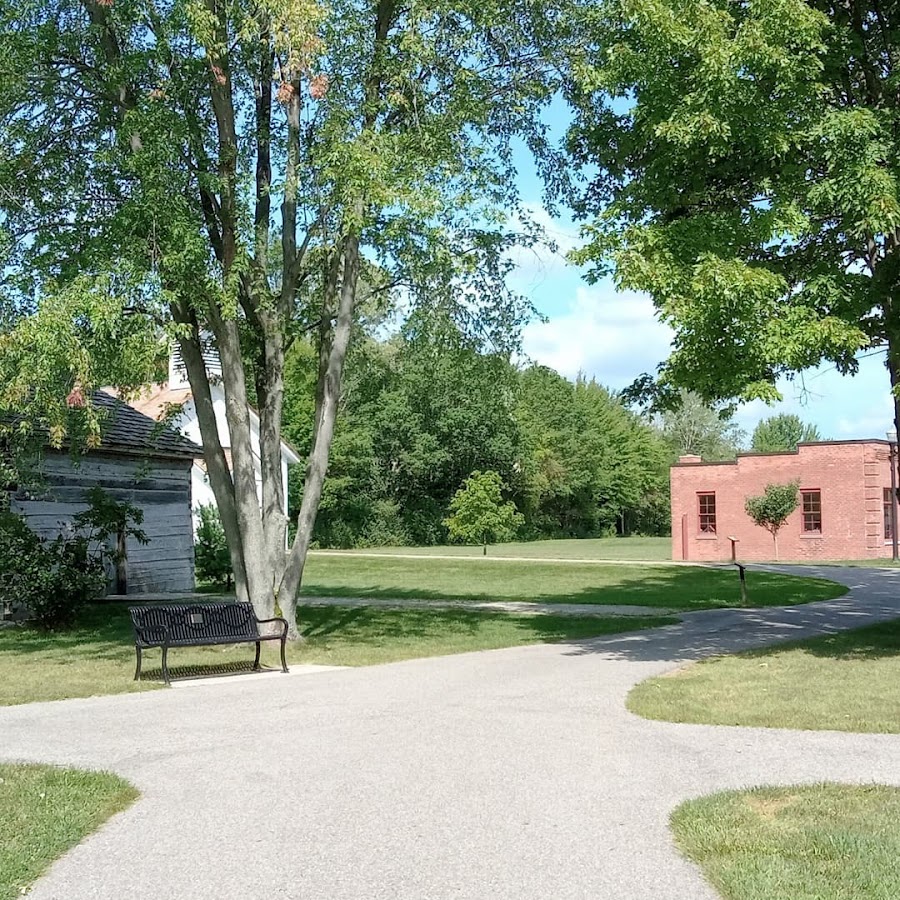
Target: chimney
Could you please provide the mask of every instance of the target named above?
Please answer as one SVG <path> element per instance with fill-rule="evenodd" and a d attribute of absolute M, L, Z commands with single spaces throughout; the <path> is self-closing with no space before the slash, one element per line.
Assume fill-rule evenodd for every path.
<path fill-rule="evenodd" d="M 680 464 L 699 464 L 703 461 L 701 455 L 690 454 L 686 454 L 679 457 L 678 462 Z"/>

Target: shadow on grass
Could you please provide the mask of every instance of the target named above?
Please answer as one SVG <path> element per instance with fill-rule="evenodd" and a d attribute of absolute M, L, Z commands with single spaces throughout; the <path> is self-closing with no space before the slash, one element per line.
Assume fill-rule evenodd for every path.
<path fill-rule="evenodd" d="M 304 583 L 302 595 L 311 596 L 393 599 L 496 601 L 518 600 L 552 604 L 633 605 L 685 611 L 743 606 L 737 569 L 696 567 L 576 567 L 558 563 L 490 562 L 479 566 L 477 561 L 434 560 L 424 557 L 416 560 L 376 559 L 354 560 L 354 568 L 334 567 L 331 572 L 321 573 L 321 562 Z M 747 575 L 748 608 L 793 605 L 837 597 L 846 593 L 847 587 L 823 577 L 800 577 L 778 573 L 750 570 Z"/>
<path fill-rule="evenodd" d="M 266 672 L 280 673 L 280 668 L 276 669 L 272 667 L 264 666 L 259 670 L 253 670 L 252 658 L 245 662 L 237 661 L 233 662 L 202 664 L 170 665 L 169 672 L 171 680 L 186 679 L 198 679 L 238 675 L 261 671 Z M 157 667 L 143 668 L 141 681 L 153 681 L 164 682 L 161 668 Z"/>
<path fill-rule="evenodd" d="M 428 644 L 416 656 L 458 651 L 443 649 L 455 640 L 461 645 L 466 637 L 503 627 L 522 638 L 505 644 L 564 641 L 569 644 L 565 652 L 574 655 L 601 653 L 610 657 L 642 661 L 686 661 L 791 641 L 814 635 L 861 627 L 900 616 L 900 605 L 893 596 L 868 594 L 815 606 L 789 605 L 775 609 L 724 609 L 690 612 L 680 624 L 654 615 L 653 604 L 647 604 L 647 617 L 630 619 L 544 615 L 528 616 L 453 608 L 300 607 L 300 626 L 307 640 L 303 645 L 289 647 L 289 662 L 304 662 L 304 647 L 334 649 L 342 654 L 355 647 L 381 648 L 399 642 Z M 48 635 L 26 628 L 0 629 L 0 661 L 13 662 L 30 654 L 46 654 L 48 663 L 64 664 L 70 660 L 102 659 L 133 666 L 134 649 L 126 604 L 105 604 L 89 608 L 75 632 Z M 618 589 L 589 589 L 553 595 L 556 602 L 584 602 L 603 595 L 604 603 L 639 604 L 641 596 L 652 597 L 654 591 L 702 591 L 694 578 L 715 575 L 735 580 L 732 572 L 674 569 L 628 574 Z M 779 594 L 783 604 L 798 603 L 812 591 L 833 596 L 846 589 L 832 582 L 796 582 L 786 576 L 762 572 L 752 573 L 750 600 L 755 600 L 767 583 L 772 590 L 791 591 L 790 597 Z M 865 645 L 852 645 L 837 637 L 823 641 L 812 650 L 830 656 L 892 654 L 900 649 L 899 631 L 874 629 Z M 362 598 L 379 596 L 448 599 L 446 591 L 400 591 L 386 585 L 363 591 L 347 589 L 343 592 Z M 214 675 L 220 661 L 199 659 L 187 661 Z M 335 594 L 335 585 L 308 585 L 308 592 Z M 179 666 L 178 653 L 173 653 L 173 665 Z M 548 600 L 546 591 L 534 599 Z"/>
<path fill-rule="evenodd" d="M 671 617 L 653 616 L 625 618 L 557 615 L 521 615 L 456 608 L 414 608 L 352 607 L 300 607 L 299 623 L 305 642 L 288 646 L 289 662 L 304 662 L 304 648 L 329 647 L 343 648 L 428 644 L 439 654 L 443 647 L 471 639 L 476 650 L 479 638 L 493 630 L 520 636 L 518 643 L 573 641 L 641 628 L 665 625 L 677 621 Z M 0 630 L 0 662 L 13 662 L 33 655 L 44 656 L 49 664 L 93 660 L 106 660 L 134 667 L 133 635 L 126 606 L 105 603 L 87 609 L 79 626 L 70 632 L 47 634 L 25 626 Z M 204 660 L 198 656 L 211 651 L 207 648 L 173 648 L 170 654 L 172 676 L 228 674 L 251 670 L 253 644 L 217 646 L 217 652 L 248 652 L 248 660 Z M 161 677 L 155 649 L 145 654 L 144 681 Z"/>
<path fill-rule="evenodd" d="M 775 647 L 768 647 L 747 651 L 744 655 L 750 658 L 763 658 L 782 651 L 797 648 L 812 656 L 843 661 L 863 661 L 884 659 L 900 656 L 900 619 L 896 619 L 837 633 L 824 635 L 801 641 L 790 641 Z"/>
<path fill-rule="evenodd" d="M 650 610 L 647 617 L 607 618 L 594 616 L 582 617 L 563 615 L 519 615 L 497 612 L 468 610 L 459 608 L 417 608 L 391 609 L 379 607 L 302 607 L 300 628 L 308 642 L 322 641 L 335 636 L 346 642 L 373 645 L 379 645 L 400 640 L 413 641 L 444 638 L 450 635 L 473 636 L 493 626 L 507 627 L 512 626 L 536 642 L 553 642 L 621 632 L 644 627 L 665 625 L 678 621 L 670 617 L 654 616 Z"/>

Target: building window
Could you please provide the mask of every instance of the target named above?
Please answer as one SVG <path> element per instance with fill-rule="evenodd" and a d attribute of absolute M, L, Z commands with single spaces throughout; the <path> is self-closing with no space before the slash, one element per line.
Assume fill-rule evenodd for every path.
<path fill-rule="evenodd" d="M 806 490 L 801 492 L 802 502 L 802 527 L 803 533 L 814 534 L 821 534 L 822 530 L 821 499 L 821 492 L 818 490 Z"/>
<path fill-rule="evenodd" d="M 883 488 L 883 506 L 884 528 L 884 536 L 885 540 L 893 540 L 892 492 L 890 488 Z"/>
<path fill-rule="evenodd" d="M 716 504 L 715 493 L 698 493 L 699 525 L 699 530 L 701 534 L 716 534 Z"/>

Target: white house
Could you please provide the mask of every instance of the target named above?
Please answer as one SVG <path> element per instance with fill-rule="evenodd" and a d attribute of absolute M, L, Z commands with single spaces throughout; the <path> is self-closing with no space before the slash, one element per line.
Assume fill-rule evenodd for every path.
<path fill-rule="evenodd" d="M 159 421 L 166 417 L 173 406 L 180 408 L 169 423 L 195 443 L 202 445 L 199 422 L 185 368 L 177 349 L 170 355 L 168 382 L 154 385 L 131 405 L 145 415 Z M 197 524 L 196 510 L 202 505 L 216 504 L 203 459 L 195 461 L 192 471 L 192 502 Z M 221 444 L 230 465 L 230 437 L 226 419 L 224 387 L 214 380 L 210 386 Z M 286 516 L 288 511 L 288 466 L 302 461 L 296 451 L 285 442 L 281 441 L 281 464 Z M 258 491 L 261 495 L 261 470 L 259 454 L 259 417 L 251 407 L 251 443 L 253 450 Z M 208 372 L 222 371 L 214 351 L 209 351 L 205 356 Z"/>

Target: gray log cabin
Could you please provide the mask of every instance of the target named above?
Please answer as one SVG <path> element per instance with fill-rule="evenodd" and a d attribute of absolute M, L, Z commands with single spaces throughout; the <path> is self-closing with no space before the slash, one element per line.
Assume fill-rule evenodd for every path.
<path fill-rule="evenodd" d="M 100 447 L 75 459 L 70 452 L 44 449 L 37 487 L 27 489 L 20 487 L 10 495 L 10 509 L 24 515 L 29 526 L 41 535 L 53 538 L 69 525 L 74 515 L 86 508 L 85 491 L 97 485 L 118 501 L 127 501 L 144 510 L 143 529 L 150 541 L 145 546 L 129 539 L 127 546 L 127 580 L 128 594 L 189 592 L 194 590 L 194 557 L 191 503 L 191 470 L 195 458 L 202 457 L 202 449 L 179 433 L 166 428 L 126 404 L 99 391 L 92 400 L 107 411 Z"/>

